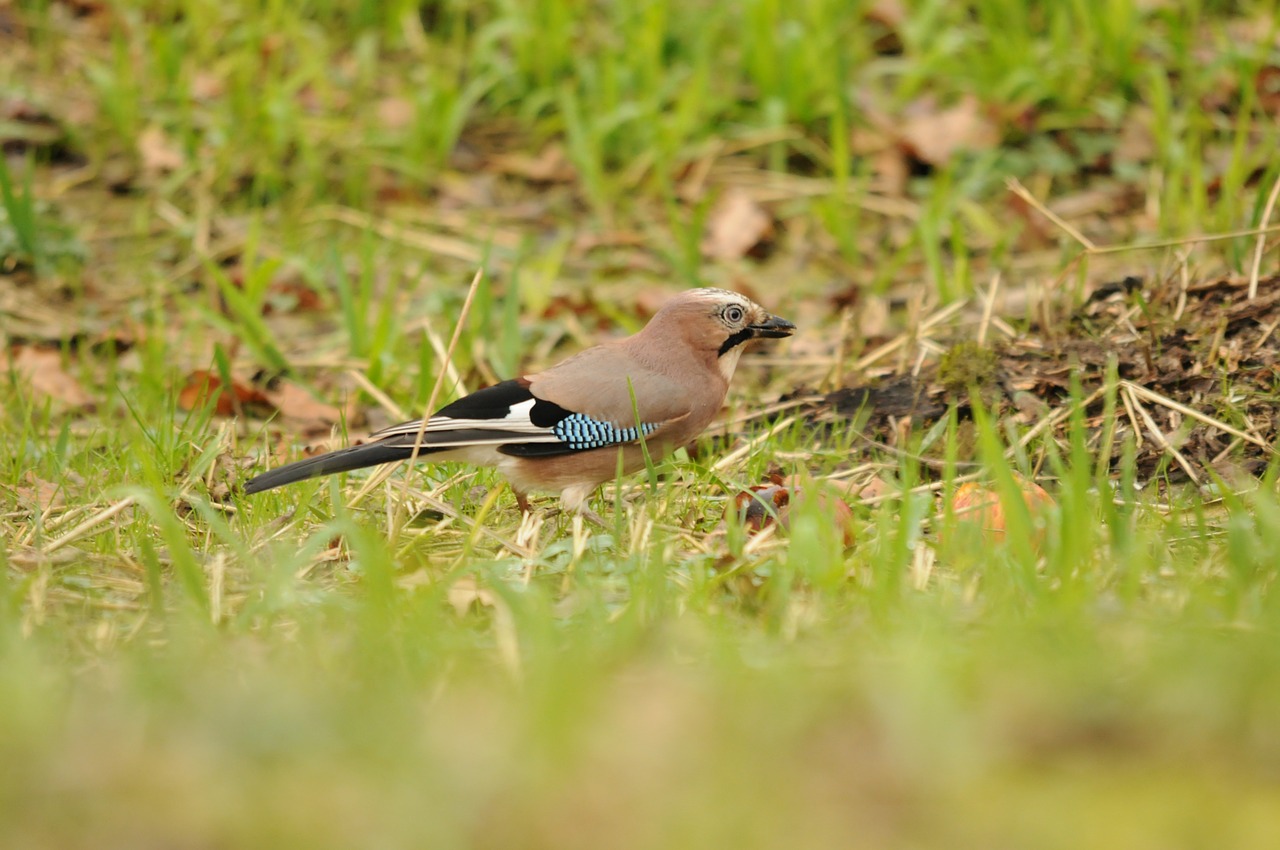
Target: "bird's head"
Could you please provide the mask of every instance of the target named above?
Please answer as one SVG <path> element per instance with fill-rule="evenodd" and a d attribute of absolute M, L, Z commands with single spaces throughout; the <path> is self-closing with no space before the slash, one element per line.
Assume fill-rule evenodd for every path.
<path fill-rule="evenodd" d="M 719 361 L 726 378 L 731 376 L 745 343 L 754 339 L 788 337 L 796 330 L 792 322 L 771 314 L 762 307 L 741 294 L 721 289 L 702 288 L 688 290 L 674 297 L 663 306 L 650 322 L 650 328 L 661 331 L 665 335 L 673 332 L 696 350 L 713 354 Z"/>

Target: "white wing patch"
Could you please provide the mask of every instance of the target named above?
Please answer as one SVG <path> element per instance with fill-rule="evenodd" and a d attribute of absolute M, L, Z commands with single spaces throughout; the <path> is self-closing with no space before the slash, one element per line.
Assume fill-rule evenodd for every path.
<path fill-rule="evenodd" d="M 530 414 L 536 400 L 530 399 L 511 406 L 505 417 L 497 418 L 474 419 L 434 416 L 429 419 L 424 434 L 424 445 L 439 446 L 451 444 L 446 434 L 450 432 L 465 431 L 471 432 L 469 437 L 457 441 L 457 445 L 499 444 L 513 442 L 512 435 L 520 435 L 522 442 L 559 442 L 559 437 L 550 429 L 537 426 L 530 420 Z M 415 437 L 422 428 L 421 419 L 388 427 L 371 435 L 369 440 L 380 440 L 396 437 Z M 476 438 L 476 432 L 494 431 L 493 439 Z"/>

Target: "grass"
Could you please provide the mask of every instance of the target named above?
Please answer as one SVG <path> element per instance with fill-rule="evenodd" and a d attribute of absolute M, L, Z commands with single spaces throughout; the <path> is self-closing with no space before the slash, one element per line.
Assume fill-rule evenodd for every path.
<path fill-rule="evenodd" d="M 727 417 L 736 421 L 784 394 L 905 371 L 948 350 L 981 355 L 982 300 L 999 272 L 1002 315 L 1016 334 L 1046 319 L 1057 334 L 1084 289 L 1134 273 L 1158 286 L 1248 272 L 1255 237 L 1122 252 L 1086 251 L 1004 188 L 1012 176 L 1102 247 L 1256 228 L 1274 178 L 1275 102 L 1261 83 L 1280 62 L 1266 3 L 1157 5 L 1108 0 L 1039 5 L 1013 0 L 868 4 L 824 0 L 623 4 L 511 2 L 212 4 L 181 1 L 74 5 L 23 0 L 11 12 L 27 38 L 5 41 L 0 70 L 33 120 L 0 121 L 7 159 L 0 224 L 0 363 L 0 762 L 0 844 L 16 847 L 673 847 L 1272 847 L 1280 840 L 1276 565 L 1280 528 L 1275 472 L 1197 490 L 1142 471 L 1115 373 L 1096 422 L 1069 393 L 1064 428 L 1021 441 L 1031 423 L 970 403 L 964 385 L 980 380 L 955 364 L 949 416 L 872 446 L 845 423 L 751 419 L 734 428 L 757 442 L 713 441 L 603 491 L 592 505 L 614 527 L 604 532 L 543 513 L 524 526 L 510 494 L 492 473 L 439 464 L 358 496 L 365 477 L 313 481 L 248 499 L 235 490 L 263 461 L 333 435 L 346 440 L 439 398 L 546 365 L 607 335 L 637 330 L 655 295 L 702 283 L 745 289 L 803 329 L 792 343 L 743 360 Z M 729 498 L 777 465 L 804 475 L 883 478 L 885 495 L 855 503 L 855 545 L 846 549 L 821 511 L 799 509 L 791 536 L 716 530 Z M 881 152 L 902 150 L 894 129 L 970 97 L 996 135 L 935 163 L 908 155 L 899 188 Z M 320 417 L 292 400 L 273 421 L 178 402 L 186 377 L 198 369 L 275 394 L 288 385 L 337 409 Z M 726 190 L 748 191 L 775 220 L 765 256 L 713 261 L 701 245 Z M 950 493 L 976 471 L 1003 497 L 1009 532 L 995 543 L 950 509 Z M 443 356 L 475 269 L 486 271 L 453 357 Z M 1022 508 L 1020 477 L 1039 477 L 1055 498 L 1047 514 Z M 1242 430 L 1255 427 L 1231 405 L 1205 412 Z M 88 392 L 89 405 L 49 390 L 68 381 Z M 20 354 L 54 351 L 32 375 Z M 926 320 L 973 298 L 940 327 Z"/>

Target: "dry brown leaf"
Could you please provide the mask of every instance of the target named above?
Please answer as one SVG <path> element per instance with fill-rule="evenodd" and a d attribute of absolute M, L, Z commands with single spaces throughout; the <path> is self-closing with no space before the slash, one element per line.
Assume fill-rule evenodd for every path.
<path fill-rule="evenodd" d="M 894 55 L 902 52 L 903 46 L 900 33 L 904 24 L 908 17 L 908 12 L 904 3 L 900 0 L 874 0 L 864 14 L 867 21 L 873 24 L 879 24 L 886 31 L 874 39 L 872 46 L 876 53 L 883 55 Z"/>
<path fill-rule="evenodd" d="M 494 156 L 489 161 L 489 168 L 499 173 L 534 182 L 547 183 L 569 183 L 576 179 L 576 171 L 565 155 L 563 147 L 558 144 L 550 144 L 534 157 L 523 153 L 511 153 Z"/>
<path fill-rule="evenodd" d="M 271 315 L 281 313 L 304 313 L 321 311 L 324 305 L 318 293 L 304 282 L 300 280 L 281 280 L 270 285 L 267 299 L 263 305 L 263 315 Z"/>
<path fill-rule="evenodd" d="M 856 482 L 849 480 L 830 480 L 823 482 L 826 486 L 844 494 L 848 498 L 860 500 L 864 499 L 883 498 L 893 493 L 898 488 L 878 476 L 866 482 Z"/>
<path fill-rule="evenodd" d="M 846 546 L 852 545 L 855 538 L 854 517 L 852 511 L 842 499 L 824 485 L 810 480 L 802 481 L 793 477 L 784 481 L 780 473 L 773 473 L 769 484 L 754 486 L 737 494 L 726 510 L 726 522 L 735 515 L 749 533 L 757 533 L 776 521 L 785 530 L 789 532 L 793 508 L 803 510 L 805 505 L 813 505 L 819 514 L 828 519 L 841 531 L 843 541 Z"/>
<path fill-rule="evenodd" d="M 188 377 L 178 397 L 178 403 L 181 408 L 187 410 L 199 409 L 208 403 L 208 399 L 216 394 L 214 413 L 220 416 L 231 416 L 241 412 L 252 410 L 268 415 L 276 409 L 274 403 L 260 390 L 248 383 L 233 378 L 232 386 L 224 388 L 221 377 L 207 370 L 195 370 Z"/>
<path fill-rule="evenodd" d="M 803 489 L 794 489 L 791 504 L 783 507 L 779 515 L 779 523 L 785 530 L 790 531 L 792 510 L 804 510 L 806 505 L 812 504 L 818 515 L 829 520 L 841 533 L 844 546 L 851 546 L 855 541 L 855 524 L 853 512 L 843 500 L 825 488 L 815 484 L 811 484 Z"/>
<path fill-rule="evenodd" d="M 869 20 L 891 28 L 899 28 L 908 18 L 908 12 L 902 0 L 874 0 L 865 13 L 865 17 Z"/>
<path fill-rule="evenodd" d="M 873 172 L 880 178 L 877 187 L 882 193 L 891 197 L 905 197 L 910 177 L 910 165 L 903 150 L 897 147 L 883 150 L 873 155 L 871 159 Z"/>
<path fill-rule="evenodd" d="M 274 387 L 266 392 L 265 396 L 279 411 L 286 422 L 292 429 L 307 435 L 326 433 L 336 424 L 344 419 L 343 411 L 336 407 L 317 400 L 307 391 L 296 384 L 286 381 L 282 381 Z M 354 411 L 350 411 L 345 420 L 350 424 L 356 424 Z"/>
<path fill-rule="evenodd" d="M 323 303 L 318 292 L 308 284 L 296 268 L 286 267 L 277 271 L 268 287 L 262 308 L 262 315 L 286 314 L 312 312 L 323 309 Z M 224 272 L 232 286 L 243 291 L 249 273 L 242 262 L 238 261 Z M 229 317 L 233 314 L 225 299 L 219 299 L 222 309 Z"/>
<path fill-rule="evenodd" d="M 391 130 L 399 130 L 411 125 L 417 111 L 412 101 L 402 97 L 386 97 L 379 101 L 376 108 L 377 117 L 382 126 Z"/>
<path fill-rule="evenodd" d="M 92 405 L 92 399 L 75 378 L 63 369 L 61 352 L 57 349 L 28 346 L 17 346 L 5 357 L 0 359 L 0 372 L 6 372 L 11 369 L 31 385 L 32 390 L 37 394 L 51 398 L 71 407 L 88 407 Z"/>
<path fill-rule="evenodd" d="M 1141 163 L 1149 162 L 1156 156 L 1156 144 L 1152 128 L 1154 120 L 1154 112 L 1149 108 L 1139 106 L 1131 109 L 1125 118 L 1112 156 L 1116 162 Z"/>
<path fill-rule="evenodd" d="M 459 616 L 466 614 L 472 606 L 477 604 L 483 607 L 492 607 L 495 603 L 495 598 L 491 590 L 481 587 L 475 576 L 463 576 L 452 583 L 447 592 L 447 599 Z"/>
<path fill-rule="evenodd" d="M 61 506 L 64 502 L 64 489 L 59 485 L 39 478 L 32 471 L 27 471 L 23 477 L 24 483 L 13 488 L 21 500 L 32 505 L 41 513 L 48 511 L 51 507 Z"/>
<path fill-rule="evenodd" d="M 851 155 L 859 157 L 872 156 L 895 146 L 896 140 L 892 135 L 890 129 L 890 123 L 887 117 L 878 115 L 867 115 L 863 118 L 874 123 L 869 126 L 856 126 L 850 131 L 849 138 Z M 884 124 L 878 123 L 883 118 Z"/>
<path fill-rule="evenodd" d="M 138 137 L 137 148 L 144 170 L 155 173 L 165 173 L 177 170 L 185 165 L 185 156 L 181 150 L 158 125 L 150 125 Z"/>
<path fill-rule="evenodd" d="M 743 257 L 771 235 L 773 228 L 772 218 L 746 191 L 732 187 L 722 195 L 709 217 L 708 230 L 702 246 L 703 252 L 710 257 L 723 260 L 733 260 Z"/>
<path fill-rule="evenodd" d="M 1259 107 L 1272 117 L 1280 115 L 1280 66 L 1272 65 L 1266 65 L 1258 70 L 1255 76 L 1254 83 L 1257 93 Z"/>
<path fill-rule="evenodd" d="M 901 130 L 901 138 L 908 151 L 919 160 L 934 165 L 940 165 L 948 161 L 959 150 L 985 150 L 995 147 L 1000 141 L 999 129 L 986 113 L 976 97 L 967 94 L 960 102 L 949 108 L 938 109 L 933 97 L 922 98 L 908 107 L 908 117 Z"/>
<path fill-rule="evenodd" d="M 206 101 L 215 100 L 223 95 L 225 91 L 225 82 L 222 77 L 207 71 L 196 71 L 193 76 L 190 88 L 191 95 L 195 100 Z"/>

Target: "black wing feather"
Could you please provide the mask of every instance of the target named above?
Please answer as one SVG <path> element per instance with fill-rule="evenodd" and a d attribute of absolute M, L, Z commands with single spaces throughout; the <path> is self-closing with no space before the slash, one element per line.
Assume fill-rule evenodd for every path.
<path fill-rule="evenodd" d="M 311 478 L 369 467 L 409 458 L 412 453 L 412 443 L 406 446 L 385 442 L 376 442 L 342 449 L 302 460 L 268 471 L 248 481 L 243 489 L 246 494 L 253 494 Z M 423 446 L 418 454 L 424 454 L 445 449 L 433 449 Z"/>
<path fill-rule="evenodd" d="M 478 390 L 451 403 L 437 411 L 434 415 L 458 419 L 488 420 L 505 418 L 511 408 L 533 398 L 528 386 L 518 379 L 512 379 Z"/>

